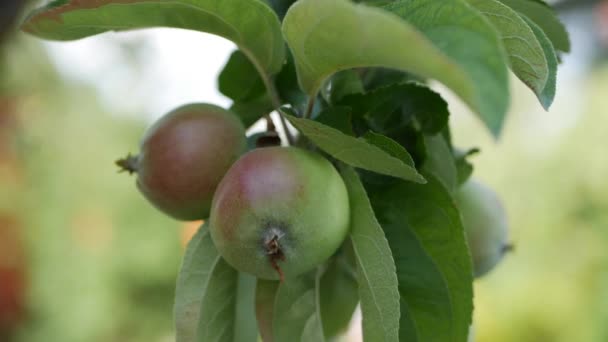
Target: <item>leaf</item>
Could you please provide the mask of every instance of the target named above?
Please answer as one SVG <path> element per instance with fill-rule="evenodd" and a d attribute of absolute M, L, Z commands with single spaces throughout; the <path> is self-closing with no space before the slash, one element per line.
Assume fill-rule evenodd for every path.
<path fill-rule="evenodd" d="M 384 342 L 399 341 L 399 333 L 400 310 L 399 303 L 395 298 L 399 298 L 398 285 L 395 264 L 388 242 L 380 226 L 377 221 L 364 188 L 355 171 L 351 168 L 346 168 L 342 174 L 349 193 L 351 212 L 351 233 L 350 237 L 357 262 L 357 273 L 363 320 L 363 336 L 365 341 L 373 341 Z"/>
<path fill-rule="evenodd" d="M 445 8 L 443 12 L 432 3 L 438 2 L 445 6 L 446 1 L 432 1 L 428 3 L 429 10 L 411 10 L 402 4 L 393 4 L 386 7 L 407 19 L 403 21 L 381 9 L 353 4 L 346 0 L 300 0 L 291 7 L 283 22 L 283 33 L 295 58 L 300 86 L 309 96 L 314 97 L 325 80 L 337 71 L 359 67 L 385 67 L 411 72 L 420 76 L 433 78 L 443 83 L 463 99 L 473 110 L 477 112 L 493 133 L 498 134 L 508 106 L 508 82 L 505 57 L 498 38 L 484 18 L 469 7 L 453 0 L 446 2 L 455 4 Z M 423 21 L 427 21 L 435 30 L 428 30 L 426 37 L 408 23 L 408 15 L 419 17 Z M 463 17 L 464 22 L 455 25 L 474 24 L 460 29 L 446 24 Z M 457 15 L 450 14 L 456 9 Z M 433 21 L 436 13 L 438 21 Z"/>
<path fill-rule="evenodd" d="M 274 341 L 281 342 L 285 341 L 318 342 L 324 342 L 323 329 L 321 323 L 318 287 L 318 275 L 316 271 L 282 282 L 277 292 L 275 301 L 273 325 L 274 335 Z"/>
<path fill-rule="evenodd" d="M 347 243 L 341 251 L 329 262 L 327 267 L 324 271 L 320 281 L 320 311 L 324 334 L 327 339 L 334 338 L 347 331 L 354 312 L 359 301 L 356 267 L 354 260 L 354 252 L 350 243 Z"/>
<path fill-rule="evenodd" d="M 282 19 L 285 15 L 288 9 L 296 0 L 268 0 L 279 16 Z"/>
<path fill-rule="evenodd" d="M 351 108 L 347 107 L 335 106 L 337 107 L 330 107 L 322 111 L 318 114 L 320 115 L 314 120 L 327 126 L 334 128 L 347 135 L 354 136 L 351 119 L 352 119 L 351 112 L 352 112 Z"/>
<path fill-rule="evenodd" d="M 331 85 L 329 103 L 335 104 L 339 103 L 341 99 L 348 95 L 355 94 L 359 94 L 364 92 L 363 84 L 359 75 L 355 70 L 343 70 L 333 75 L 331 78 L 330 87 Z"/>
<path fill-rule="evenodd" d="M 564 52 L 570 52 L 570 40 L 566 29 L 555 14 L 554 10 L 544 2 L 539 0 L 500 0 L 501 2 L 527 17 L 533 21 L 537 25 L 541 28 L 550 40 L 555 49 Z"/>
<path fill-rule="evenodd" d="M 204 224 L 197 232 L 188 245 L 177 282 L 175 306 L 174 311 L 176 327 L 176 341 L 180 342 L 211 341 L 221 341 L 242 342 L 255 340 L 257 336 L 253 304 L 253 295 L 255 279 L 249 276 L 241 275 L 225 263 L 219 255 L 210 237 L 208 225 Z"/>
<path fill-rule="evenodd" d="M 523 18 L 535 34 L 542 47 L 547 63 L 549 71 L 548 79 L 543 90 L 539 96 L 539 100 L 545 109 L 548 110 L 554 100 L 556 91 L 556 83 L 558 64 L 558 60 L 553 45 L 542 29 L 531 20 L 524 16 Z"/>
<path fill-rule="evenodd" d="M 245 127 L 249 127 L 255 123 L 264 116 L 271 113 L 274 109 L 274 108 L 269 96 L 265 92 L 262 96 L 247 102 L 236 102 L 231 106 L 230 110 L 238 115 L 243 123 Z"/>
<path fill-rule="evenodd" d="M 236 102 L 244 102 L 252 100 L 263 95 L 265 91 L 265 86 L 263 81 L 254 66 L 244 53 L 239 50 L 235 50 L 232 54 L 219 76 L 218 85 L 220 92 L 231 99 Z"/>
<path fill-rule="evenodd" d="M 449 193 L 442 184 L 431 175 L 425 174 L 430 183 L 423 185 L 416 185 L 402 181 L 382 190 L 374 190 L 371 200 L 378 219 L 383 228 L 389 242 L 395 262 L 399 284 L 401 315 L 399 336 L 401 341 L 422 342 L 466 342 L 473 309 L 472 272 L 471 262 L 460 216 Z"/>
<path fill-rule="evenodd" d="M 412 158 L 405 148 L 395 141 L 383 135 L 370 131 L 369 130 L 362 138 L 369 143 L 374 145 L 380 148 L 392 156 L 402 161 L 408 165 L 414 166 L 414 162 Z"/>
<path fill-rule="evenodd" d="M 200 314 L 202 300 L 214 270 L 220 259 L 220 257 L 211 239 L 208 228 L 208 224 L 204 224 L 197 232 L 189 243 L 187 247 L 177 281 L 176 293 L 174 309 L 174 314 L 176 329 L 176 342 L 191 342 L 196 341 L 196 335 Z"/>
<path fill-rule="evenodd" d="M 335 158 L 353 166 L 378 173 L 400 178 L 411 181 L 420 183 L 424 183 L 424 179 L 416 170 L 412 165 L 408 165 L 379 148 L 364 141 L 351 136 L 346 135 L 335 129 L 312 120 L 297 118 L 288 114 L 284 114 L 287 119 L 304 135 L 308 138 L 321 149 Z"/>
<path fill-rule="evenodd" d="M 277 291 L 280 283 L 277 281 L 258 279 L 256 290 L 255 304 L 256 308 L 256 316 L 261 338 L 263 342 L 274 342 L 273 329 L 274 305 Z"/>
<path fill-rule="evenodd" d="M 509 84 L 506 55 L 500 39 L 495 30 L 481 14 L 460 0 L 411 0 L 394 2 L 383 8 L 397 15 L 425 34 L 427 38 L 457 65 L 455 68 L 464 72 L 474 85 L 466 88 L 461 84 L 455 87 L 446 82 L 446 85 L 459 95 L 479 114 L 481 119 L 495 136 L 499 135 L 509 104 Z M 464 97 L 458 92 L 468 88 L 470 98 Z M 427 57 L 416 48 L 412 48 L 407 44 L 410 49 Z"/>
<path fill-rule="evenodd" d="M 517 12 L 496 0 L 467 0 L 467 2 L 481 12 L 499 32 L 508 55 L 511 68 L 517 77 L 524 83 L 540 98 L 549 76 L 549 70 L 543 49 L 541 45 L 532 30 L 520 16 Z"/>
<path fill-rule="evenodd" d="M 448 105 L 439 94 L 420 84 L 409 82 L 379 88 L 365 94 L 359 94 L 347 96 L 341 101 L 342 105 L 352 106 L 355 116 L 366 116 L 373 129 L 391 136 L 400 135 L 400 131 L 414 119 L 419 123 L 423 131 L 429 134 L 435 134 L 439 132 L 447 125 L 449 116 Z"/>
<path fill-rule="evenodd" d="M 470 156 L 479 153 L 479 149 L 474 148 L 466 151 L 462 151 L 458 149 L 454 149 L 454 155 L 455 161 L 458 177 L 458 185 L 462 185 L 470 178 L 473 173 L 474 169 L 473 165 L 466 159 Z"/>
<path fill-rule="evenodd" d="M 260 73 L 264 75 L 271 75 L 280 71 L 285 57 L 284 43 L 278 18 L 269 6 L 258 0 L 174 0 L 170 1 L 160 0 L 56 0 L 32 13 L 22 26 L 23 30 L 42 38 L 53 40 L 75 40 L 114 30 L 119 31 L 155 27 L 169 27 L 194 30 L 218 35 L 234 42 L 253 62 Z"/>
<path fill-rule="evenodd" d="M 299 88 L 295 64 L 291 53 L 288 50 L 286 63 L 283 68 L 275 78 L 275 87 L 278 91 L 279 97 L 296 108 L 301 111 L 305 110 L 308 100 L 308 96 Z"/>
<path fill-rule="evenodd" d="M 197 332 L 197 341 L 211 341 L 240 342 L 255 341 L 258 335 L 255 320 L 254 298 L 255 284 L 255 278 L 247 275 L 241 275 L 224 261 L 220 258 L 213 269 L 212 273 L 204 292 Z"/>
<path fill-rule="evenodd" d="M 413 74 L 398 70 L 394 69 L 382 68 L 378 67 L 376 68 L 365 68 L 366 71 L 364 77 L 362 77 L 364 83 L 365 89 L 369 91 L 374 90 L 378 88 L 389 86 L 395 84 L 399 84 L 416 81 L 424 81 Z"/>
<path fill-rule="evenodd" d="M 236 316 L 234 320 L 234 325 L 233 329 L 234 333 L 234 341 L 245 342 L 252 341 L 256 341 L 258 337 L 258 332 L 255 313 L 255 300 L 256 278 L 250 275 L 243 273 L 239 273 L 238 275 L 236 311 Z"/>
<path fill-rule="evenodd" d="M 436 178 L 442 182 L 444 186 L 452 193 L 456 190 L 458 183 L 458 174 L 452 152 L 443 135 L 440 134 L 432 136 L 424 136 L 424 140 L 427 151 L 427 158 L 423 164 L 422 169 L 427 172 L 432 173 Z"/>

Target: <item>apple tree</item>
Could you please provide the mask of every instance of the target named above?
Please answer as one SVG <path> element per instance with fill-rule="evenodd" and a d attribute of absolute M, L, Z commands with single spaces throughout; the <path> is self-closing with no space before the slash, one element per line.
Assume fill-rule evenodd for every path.
<path fill-rule="evenodd" d="M 177 341 L 333 341 L 347 329 L 356 306 L 361 305 L 363 340 L 394 342 L 467 341 L 473 313 L 473 280 L 491 270 L 509 249 L 506 215 L 495 192 L 474 180 L 470 157 L 476 150 L 462 150 L 453 145 L 448 123 L 450 115 L 448 104 L 429 82 L 440 83 L 469 107 L 494 137 L 499 137 L 510 102 L 509 87 L 510 71 L 536 95 L 541 106 L 548 110 L 556 94 L 556 75 L 561 54 L 570 51 L 568 34 L 549 5 L 540 0 L 57 0 L 29 14 L 21 29 L 43 39 L 64 41 L 80 39 L 107 32 L 158 27 L 170 27 L 210 33 L 232 41 L 237 47 L 219 76 L 219 91 L 234 101 L 226 110 L 210 104 L 183 104 L 149 128 L 142 140 L 140 153 L 117 161 L 121 169 L 137 174 L 137 187 L 154 206 L 180 220 L 206 220 L 187 247 L 177 282 L 174 314 Z M 246 136 L 245 129 L 263 119 L 267 131 Z"/>

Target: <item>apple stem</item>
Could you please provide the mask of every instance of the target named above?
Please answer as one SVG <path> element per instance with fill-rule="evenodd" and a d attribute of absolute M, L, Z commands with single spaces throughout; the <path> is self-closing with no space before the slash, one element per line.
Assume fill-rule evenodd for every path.
<path fill-rule="evenodd" d="M 255 144 L 257 148 L 276 146 L 280 146 L 281 144 L 281 140 L 277 132 L 268 132 L 266 136 L 261 137 L 256 140 Z"/>
<path fill-rule="evenodd" d="M 120 168 L 119 172 L 128 172 L 131 176 L 134 172 L 135 174 L 138 170 L 138 166 L 139 156 L 137 155 L 134 156 L 129 153 L 126 157 L 118 160 L 114 163 Z"/>
<path fill-rule="evenodd" d="M 291 132 L 290 133 L 289 126 L 285 118 L 280 112 L 279 115 L 279 121 L 281 124 L 281 125 L 286 137 L 289 144 L 290 145 L 294 145 L 296 142 L 294 137 Z"/>
<path fill-rule="evenodd" d="M 267 128 L 266 128 L 268 132 L 276 132 L 276 127 L 270 115 L 268 115 L 267 114 L 266 119 Z"/>

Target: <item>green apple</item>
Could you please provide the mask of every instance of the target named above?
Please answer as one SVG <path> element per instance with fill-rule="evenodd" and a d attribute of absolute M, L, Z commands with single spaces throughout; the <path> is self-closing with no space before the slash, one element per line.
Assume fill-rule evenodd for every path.
<path fill-rule="evenodd" d="M 241 157 L 230 169 L 219 185 L 213 200 L 210 217 L 210 232 L 216 246 L 226 261 L 237 269 L 264 279 L 282 279 L 298 275 L 313 269 L 331 256 L 339 247 L 346 237 L 349 226 L 349 204 L 347 191 L 341 176 L 330 162 L 318 154 L 294 147 L 270 147 L 253 150 Z"/>
<path fill-rule="evenodd" d="M 455 199 L 461 214 L 472 258 L 475 277 L 481 277 L 490 271 L 500 262 L 507 251 L 511 248 L 509 244 L 508 224 L 506 212 L 500 200 L 494 191 L 476 180 L 470 179 L 456 192 Z"/>

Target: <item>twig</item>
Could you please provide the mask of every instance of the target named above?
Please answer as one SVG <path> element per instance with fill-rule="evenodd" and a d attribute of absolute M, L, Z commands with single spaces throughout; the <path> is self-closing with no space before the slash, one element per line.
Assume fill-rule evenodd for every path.
<path fill-rule="evenodd" d="M 242 51 L 251 58 L 250 59 L 258 71 L 265 85 L 269 95 L 273 107 L 279 114 L 280 118 L 280 122 L 286 137 L 289 145 L 295 145 L 295 140 L 293 136 L 289 130 L 286 120 L 283 116 L 278 109 L 280 108 L 282 103 L 278 94 L 278 92 L 270 76 L 266 72 L 259 64 L 256 59 L 249 56 L 248 51 L 244 50 Z"/>
<path fill-rule="evenodd" d="M 311 97 L 308 102 L 307 106 L 306 111 L 303 117 L 307 119 L 309 119 L 311 118 L 315 103 L 315 97 Z"/>

